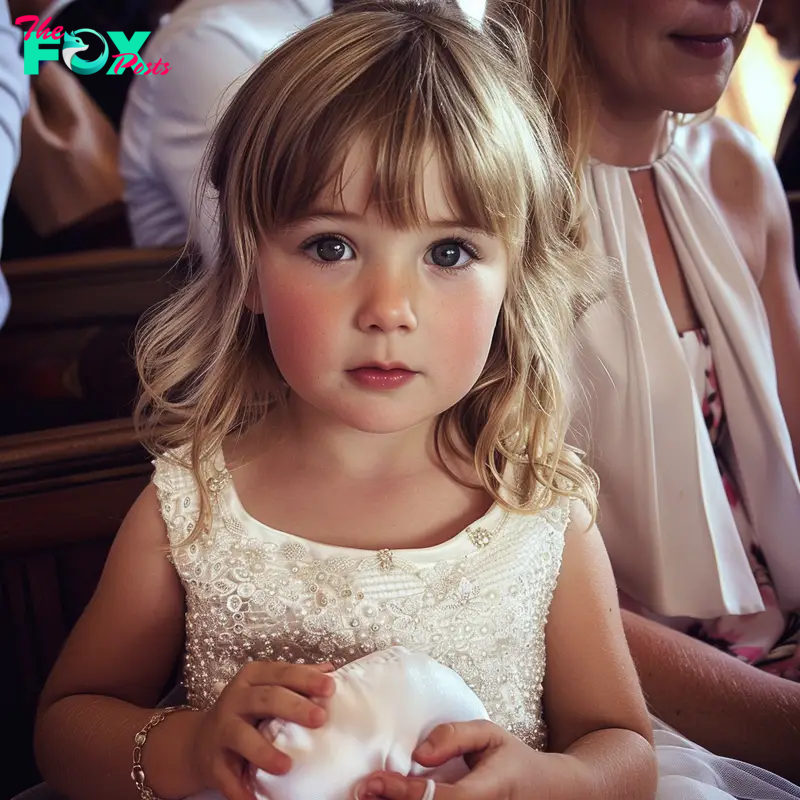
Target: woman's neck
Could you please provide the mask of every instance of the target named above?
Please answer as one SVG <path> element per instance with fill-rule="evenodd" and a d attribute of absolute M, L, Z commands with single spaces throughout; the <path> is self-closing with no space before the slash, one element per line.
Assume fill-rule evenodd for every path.
<path fill-rule="evenodd" d="M 669 114 L 664 111 L 645 112 L 640 109 L 611 108 L 606 104 L 601 103 L 596 117 L 592 134 L 590 153 L 591 157 L 605 164 L 626 167 L 639 167 L 652 163 L 664 153 L 669 144 Z"/>

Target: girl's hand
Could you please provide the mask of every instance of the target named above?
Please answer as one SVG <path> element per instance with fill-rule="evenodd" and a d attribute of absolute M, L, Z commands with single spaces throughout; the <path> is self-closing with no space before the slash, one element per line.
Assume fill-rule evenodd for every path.
<path fill-rule="evenodd" d="M 218 789 L 229 800 L 253 800 L 254 796 L 247 780 L 249 764 L 275 775 L 285 774 L 291 767 L 291 759 L 272 744 L 257 729 L 258 722 L 265 719 L 278 718 L 316 729 L 323 725 L 327 716 L 325 709 L 314 702 L 312 698 L 328 698 L 334 693 L 335 681 L 325 673 L 333 670 L 332 665 L 301 665 L 276 662 L 250 662 L 244 666 L 230 682 L 199 725 L 190 749 L 193 771 L 205 787 Z"/>
<path fill-rule="evenodd" d="M 579 766 L 576 759 L 567 755 L 537 752 L 517 738 L 491 722 L 481 720 L 464 723 L 455 723 L 437 726 L 413 754 L 415 761 L 425 767 L 438 767 L 461 754 L 472 771 L 455 784 L 436 784 L 435 800 L 522 800 L 530 797 L 533 789 L 538 797 L 580 797 Z M 428 782 L 423 778 L 411 778 L 391 773 L 382 772 L 371 775 L 357 790 L 358 800 L 424 800 Z"/>

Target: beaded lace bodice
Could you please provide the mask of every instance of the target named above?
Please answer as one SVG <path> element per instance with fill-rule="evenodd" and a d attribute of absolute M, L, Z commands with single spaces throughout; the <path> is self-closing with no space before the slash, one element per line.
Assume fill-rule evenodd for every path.
<path fill-rule="evenodd" d="M 542 688 L 545 666 L 545 624 L 559 570 L 570 507 L 565 499 L 536 514 L 509 513 L 494 505 L 485 515 L 446 543 L 426 549 L 366 551 L 312 542 L 268 527 L 250 516 L 241 505 L 221 455 L 215 461 L 211 481 L 213 519 L 209 532 L 187 546 L 179 546 L 193 528 L 198 512 L 198 492 L 191 472 L 167 459 L 157 459 L 154 479 L 171 546 L 170 555 L 186 592 L 186 633 L 184 679 L 189 702 L 196 707 L 208 707 L 245 662 L 257 659 L 312 663 L 329 661 L 338 666 L 394 644 L 424 652 L 456 671 L 482 700 L 491 718 L 531 745 L 543 748 Z"/>

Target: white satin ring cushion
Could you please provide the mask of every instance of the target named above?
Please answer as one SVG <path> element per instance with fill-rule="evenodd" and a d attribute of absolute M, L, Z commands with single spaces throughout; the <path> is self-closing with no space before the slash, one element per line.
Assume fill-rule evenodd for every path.
<path fill-rule="evenodd" d="M 351 800 L 358 783 L 374 771 L 389 770 L 406 775 L 423 776 L 442 782 L 453 782 L 469 771 L 462 757 L 458 757 L 433 770 L 423 768 L 412 760 L 412 753 L 436 726 L 445 723 L 489 718 L 481 701 L 458 674 L 423 653 L 413 652 L 401 647 L 393 647 L 369 655 L 348 664 L 332 673 L 337 686 L 334 694 L 320 703 L 328 710 L 328 719 L 322 728 L 312 729 L 280 720 L 262 723 L 260 730 L 293 759 L 293 766 L 286 775 L 276 776 L 260 770 L 253 770 L 252 787 L 258 800 Z M 208 791 L 192 796 L 192 800 L 219 800 L 219 793 Z"/>

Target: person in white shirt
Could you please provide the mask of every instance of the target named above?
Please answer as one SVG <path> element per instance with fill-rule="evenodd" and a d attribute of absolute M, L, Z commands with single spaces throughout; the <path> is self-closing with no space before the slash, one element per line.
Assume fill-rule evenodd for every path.
<path fill-rule="evenodd" d="M 185 0 L 163 23 L 146 44 L 142 54 L 145 62 L 169 64 L 168 74 L 137 75 L 130 90 L 122 120 L 120 167 L 125 184 L 125 197 L 133 241 L 139 247 L 181 245 L 186 241 L 195 206 L 196 186 L 203 154 L 216 119 L 250 70 L 287 36 L 334 10 L 332 0 L 198 0 Z M 197 235 L 204 252 L 206 244 L 214 239 L 209 218 L 204 214 Z"/>
<path fill-rule="evenodd" d="M 23 64 L 19 49 L 22 30 L 12 25 L 7 0 L 3 0 L 0 4 L 0 220 L 3 217 L 12 180 L 19 157 L 21 121 L 27 109 L 29 85 L 28 79 L 23 70 Z M 10 306 L 10 297 L 8 287 L 0 271 L 0 327 L 5 322 Z M 0 252 L 2 249 L 2 226 L 0 226 Z"/>

